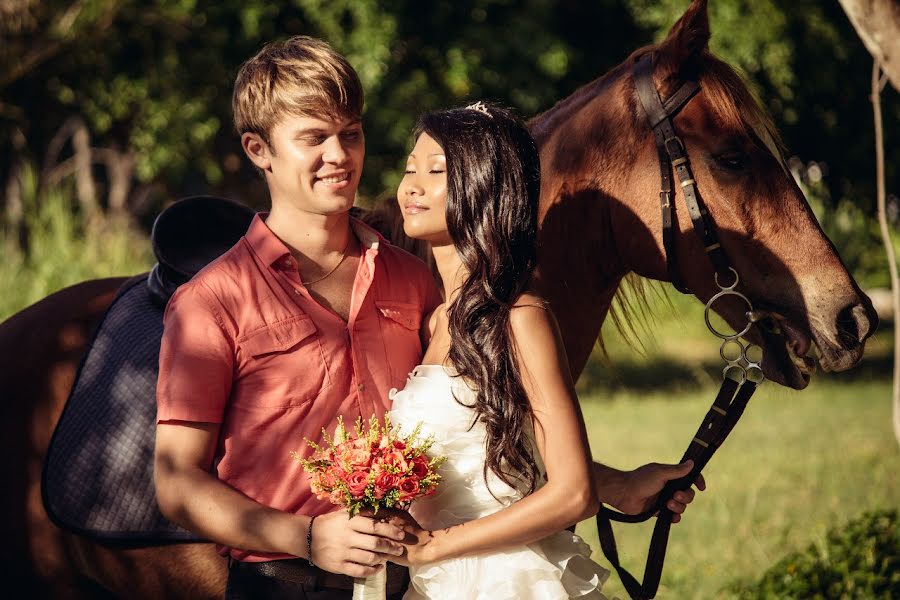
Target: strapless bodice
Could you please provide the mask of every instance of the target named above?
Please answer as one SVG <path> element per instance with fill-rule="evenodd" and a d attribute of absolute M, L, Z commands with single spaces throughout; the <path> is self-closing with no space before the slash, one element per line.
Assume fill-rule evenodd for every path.
<path fill-rule="evenodd" d="M 483 423 L 475 421 L 474 403 L 475 395 L 471 387 L 450 368 L 440 365 L 419 365 L 410 373 L 403 391 L 391 390 L 392 408 L 390 414 L 391 420 L 403 435 L 407 435 L 419 424 L 422 436 L 430 436 L 435 440 L 430 453 L 448 458 L 440 470 L 442 479 L 434 495 L 414 502 L 410 512 L 424 526 L 430 529 L 441 528 L 478 518 L 497 511 L 523 497 L 523 491 L 507 485 L 490 470 L 485 478 L 486 449 L 485 444 L 487 432 Z M 535 450 L 534 457 L 541 472 L 539 455 Z"/>

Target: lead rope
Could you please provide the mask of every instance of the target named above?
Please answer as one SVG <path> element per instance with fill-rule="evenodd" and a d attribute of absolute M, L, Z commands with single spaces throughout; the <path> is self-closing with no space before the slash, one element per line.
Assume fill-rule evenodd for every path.
<path fill-rule="evenodd" d="M 740 338 L 747 333 L 756 320 L 752 305 L 748 298 L 735 290 L 739 282 L 739 275 L 729 266 L 735 282 L 728 286 L 721 285 L 716 272 L 715 280 L 719 291 L 706 303 L 704 317 L 708 329 L 721 340 L 720 355 L 725 363 L 722 386 L 699 428 L 682 456 L 681 462 L 690 459 L 695 462 L 690 474 L 669 482 L 660 493 L 655 507 L 637 515 L 626 515 L 603 506 L 596 517 L 599 538 L 603 552 L 618 573 L 630 597 L 636 600 L 648 600 L 655 597 L 661 576 L 673 514 L 665 505 L 677 491 L 689 489 L 738 421 L 752 395 L 765 378 L 761 366 L 761 349 L 752 343 L 744 344 Z M 655 514 L 657 518 L 651 540 L 642 584 L 620 564 L 611 521 L 634 523 L 646 521 Z M 732 295 L 747 306 L 747 324 L 741 331 L 730 334 L 719 332 L 710 321 L 710 312 L 715 302 Z"/>

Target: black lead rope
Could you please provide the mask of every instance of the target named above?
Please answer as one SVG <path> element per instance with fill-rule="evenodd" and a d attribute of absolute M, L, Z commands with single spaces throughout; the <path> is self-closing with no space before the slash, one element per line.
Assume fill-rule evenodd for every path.
<path fill-rule="evenodd" d="M 599 539 L 603 553 L 618 573 L 630 597 L 635 600 L 648 600 L 654 598 L 658 589 L 664 562 L 673 513 L 665 506 L 676 492 L 689 489 L 740 418 L 750 398 L 758 387 L 756 383 L 746 380 L 742 383 L 726 377 L 715 400 L 682 458 L 681 462 L 690 459 L 695 463 L 690 473 L 684 477 L 669 482 L 660 493 L 656 506 L 652 509 L 637 515 L 626 515 L 603 506 L 596 517 Z M 650 543 L 642 584 L 621 565 L 611 521 L 634 523 L 646 521 L 655 515 L 657 519 Z"/>
<path fill-rule="evenodd" d="M 738 340 L 749 328 L 733 335 L 720 334 L 710 324 L 708 314 L 713 302 L 725 295 L 738 296 L 753 310 L 748 299 L 734 290 L 739 280 L 717 238 L 714 222 L 699 197 L 684 144 L 675 132 L 672 118 L 700 89 L 699 82 L 689 81 L 683 85 L 663 104 L 652 78 L 652 54 L 647 54 L 635 62 L 633 73 L 636 90 L 655 138 L 660 169 L 660 198 L 663 240 L 669 277 L 679 292 L 690 293 L 679 273 L 675 251 L 675 237 L 677 222 L 674 217 L 672 170 L 676 171 L 695 233 L 699 237 L 716 272 L 716 282 L 721 291 L 707 303 L 707 325 L 716 336 L 725 340 L 720 354 L 727 363 L 721 388 L 694 437 L 682 457 L 682 462 L 691 459 L 695 465 L 686 477 L 668 482 L 660 493 L 655 507 L 638 515 L 626 515 L 602 506 L 596 518 L 600 543 L 604 554 L 618 573 L 629 595 L 635 600 L 648 600 L 655 597 L 661 577 L 673 515 L 666 505 L 677 491 L 689 489 L 734 427 L 762 379 L 760 366 L 747 357 L 747 349 Z M 621 565 L 612 528 L 612 521 L 634 523 L 646 521 L 655 515 L 657 519 L 650 543 L 642 584 Z M 724 348 L 729 343 L 740 346 L 740 356 L 732 360 L 725 357 Z M 748 379 L 747 374 L 754 369 L 759 373 L 755 381 Z M 720 275 L 734 280 L 730 285 L 720 283 Z M 734 369 L 740 370 L 740 380 L 733 379 Z"/>

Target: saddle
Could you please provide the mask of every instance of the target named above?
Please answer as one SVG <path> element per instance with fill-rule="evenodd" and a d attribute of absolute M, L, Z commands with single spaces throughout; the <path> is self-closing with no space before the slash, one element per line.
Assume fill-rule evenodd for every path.
<path fill-rule="evenodd" d="M 105 542 L 134 545 L 202 541 L 194 534 L 181 528 L 164 518 L 158 508 L 153 481 L 153 461 L 156 419 L 156 389 L 163 311 L 174 290 L 231 247 L 246 233 L 255 212 L 242 204 L 212 196 L 193 196 L 178 201 L 158 215 L 151 231 L 151 244 L 157 262 L 148 274 L 136 276 L 123 284 L 104 316 L 80 364 L 74 384 L 51 441 L 42 475 L 42 501 L 52 521 L 63 529 Z"/>

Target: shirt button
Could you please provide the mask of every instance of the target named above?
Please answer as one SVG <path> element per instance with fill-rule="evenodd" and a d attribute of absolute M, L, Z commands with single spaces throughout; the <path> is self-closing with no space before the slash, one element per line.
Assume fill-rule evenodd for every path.
<path fill-rule="evenodd" d="M 359 384 L 357 387 L 357 388 L 359 392 L 363 392 L 365 389 L 365 388 L 364 384 Z"/>

